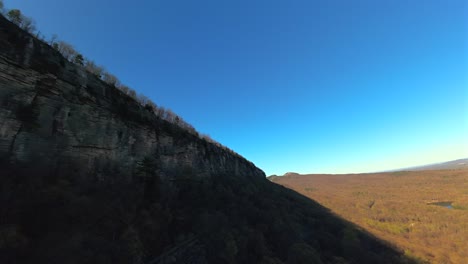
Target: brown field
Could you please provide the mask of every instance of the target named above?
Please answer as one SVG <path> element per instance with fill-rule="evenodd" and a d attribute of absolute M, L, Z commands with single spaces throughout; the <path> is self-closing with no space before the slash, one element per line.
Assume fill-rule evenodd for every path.
<path fill-rule="evenodd" d="M 332 175 L 294 175 L 272 178 L 272 181 L 294 190 L 315 200 L 342 217 L 360 226 L 376 236 L 393 244 L 404 251 L 409 256 L 433 263 L 468 263 L 468 169 L 454 170 L 397 172 L 366 174 Z M 435 202 L 452 202 L 452 209 L 441 206 L 428 204 Z"/>

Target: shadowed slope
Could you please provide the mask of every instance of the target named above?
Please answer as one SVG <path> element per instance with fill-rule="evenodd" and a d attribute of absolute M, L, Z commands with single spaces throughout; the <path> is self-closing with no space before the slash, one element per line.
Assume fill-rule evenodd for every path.
<path fill-rule="evenodd" d="M 262 171 L 241 157 L 198 138 L 175 126 L 149 115 L 147 111 L 123 94 L 71 64 L 49 47 L 0 17 L 0 109 L 0 263 L 158 263 L 162 261 L 176 263 L 412 263 L 395 250 L 335 216 L 316 203 L 292 191 L 267 181 Z"/>
<path fill-rule="evenodd" d="M 189 174 L 178 177 L 171 181 L 153 182 L 146 181 L 103 183 L 96 182 L 78 183 L 66 175 L 61 175 L 61 181 L 52 183 L 36 175 L 21 175 L 13 168 L 9 174 L 2 170 L 2 221 L 0 227 L 0 262 L 6 263 L 160 263 L 158 256 L 169 256 L 178 263 L 185 263 L 189 259 L 194 263 L 412 263 L 399 252 L 332 214 L 326 209 L 305 197 L 288 189 L 261 179 L 249 180 L 222 175 L 212 175 L 209 179 L 195 180 Z"/>

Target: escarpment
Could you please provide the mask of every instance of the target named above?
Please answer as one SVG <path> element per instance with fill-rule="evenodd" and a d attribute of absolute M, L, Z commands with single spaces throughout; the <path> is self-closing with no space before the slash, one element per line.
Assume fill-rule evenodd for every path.
<path fill-rule="evenodd" d="M 415 263 L 390 246 L 337 217 L 318 204 L 290 190 L 266 180 L 264 173 L 244 158 L 158 117 L 130 97 L 62 57 L 57 51 L 15 26 L 0 15 L 0 263 L 110 263 L 114 264 L 199 263 L 243 263 Z"/>
<path fill-rule="evenodd" d="M 131 98 L 105 83 L 82 67 L 69 62 L 49 46 L 17 28 L 0 16 L 0 157 L 4 168 L 15 167 L 41 174 L 57 176 L 65 174 L 83 180 L 92 179 L 101 181 L 128 180 L 135 174 L 137 163 L 147 156 L 157 157 L 160 165 L 160 178 L 170 178 L 184 170 L 190 170 L 193 177 L 205 178 L 214 175 L 229 175 L 233 177 L 242 177 L 265 178 L 264 173 L 242 157 L 199 138 L 175 125 L 158 118 Z"/>

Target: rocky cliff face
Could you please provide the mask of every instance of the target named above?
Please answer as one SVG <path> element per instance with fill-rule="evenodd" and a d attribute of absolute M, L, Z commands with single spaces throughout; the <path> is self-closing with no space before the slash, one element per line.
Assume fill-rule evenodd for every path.
<path fill-rule="evenodd" d="M 61 57 L 59 53 L 22 31 L 0 16 L 0 263 L 12 264 L 87 263 L 121 264 L 172 263 L 374 263 L 413 263 L 391 248 L 333 215 L 328 210 L 300 195 L 266 180 L 264 173 L 242 157 L 202 140 L 174 125 L 157 118 L 132 99 Z M 149 164 L 141 175 L 141 163 Z"/>
<path fill-rule="evenodd" d="M 163 120 L 158 119 L 132 99 L 102 81 L 82 68 L 67 61 L 55 50 L 24 32 L 0 16 L 0 161 L 4 164 L 45 175 L 56 176 L 64 174 L 83 180 L 113 181 L 117 178 L 128 180 L 135 174 L 136 164 L 147 156 L 156 157 L 160 162 L 160 177 L 169 179 L 182 171 L 196 177 L 208 177 L 212 175 L 229 175 L 235 177 L 265 178 L 264 173 L 250 162 L 239 156 L 205 141 Z"/>

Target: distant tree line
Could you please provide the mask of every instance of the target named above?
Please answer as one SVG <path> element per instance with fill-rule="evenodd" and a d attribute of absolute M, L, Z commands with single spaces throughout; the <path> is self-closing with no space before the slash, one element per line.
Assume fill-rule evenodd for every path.
<path fill-rule="evenodd" d="M 0 0 L 0 13 L 10 21 L 45 43 L 49 44 L 53 48 L 59 52 L 65 59 L 79 67 L 83 67 L 88 72 L 96 76 L 109 85 L 114 87 L 135 100 L 143 107 L 147 110 L 151 112 L 156 116 L 180 127 L 192 134 L 197 136 L 202 139 L 226 150 L 234 154 L 239 155 L 232 150 L 222 145 L 214 140 L 208 135 L 197 132 L 195 128 L 184 120 L 170 109 L 158 105 L 145 95 L 137 93 L 134 89 L 124 84 L 114 75 L 108 72 L 104 67 L 97 64 L 92 60 L 85 57 L 70 44 L 63 40 L 59 40 L 57 35 L 53 34 L 50 39 L 46 40 L 46 37 L 39 31 L 37 31 L 36 25 L 34 20 L 26 16 L 18 9 L 13 9 L 9 10 L 5 8 L 2 0 Z"/>

